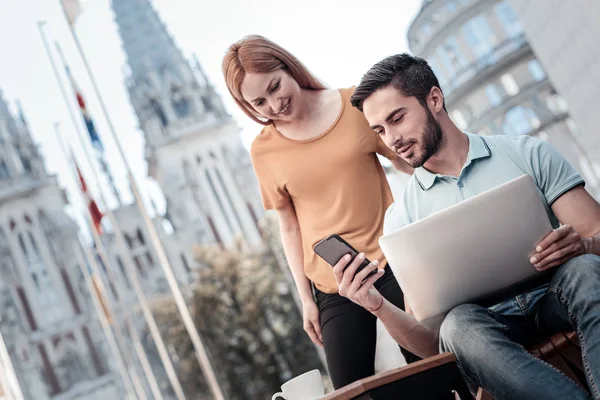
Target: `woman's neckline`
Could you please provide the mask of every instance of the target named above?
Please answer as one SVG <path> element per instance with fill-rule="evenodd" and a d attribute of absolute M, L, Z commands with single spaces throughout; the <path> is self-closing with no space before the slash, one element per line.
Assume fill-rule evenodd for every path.
<path fill-rule="evenodd" d="M 346 103 L 342 89 L 337 89 L 341 103 L 340 111 L 337 116 L 327 129 L 321 133 L 311 138 L 305 139 L 294 139 L 286 136 L 277 129 L 273 123 L 271 127 L 276 133 L 280 137 L 291 142 L 298 143 L 309 143 L 320 139 L 327 135 L 337 125 L 343 114 L 345 109 Z"/>

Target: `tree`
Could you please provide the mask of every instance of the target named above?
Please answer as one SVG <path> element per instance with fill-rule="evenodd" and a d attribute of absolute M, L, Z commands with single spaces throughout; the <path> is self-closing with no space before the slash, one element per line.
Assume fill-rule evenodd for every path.
<path fill-rule="evenodd" d="M 295 376 L 316 368 L 324 372 L 315 348 L 303 329 L 301 315 L 293 299 L 290 286 L 279 266 L 273 245 L 251 250 L 240 242 L 235 250 L 227 250 L 214 246 L 203 246 L 196 249 L 197 258 L 201 265 L 198 282 L 193 289 L 192 311 L 198 329 L 209 351 L 212 363 L 228 399 L 257 399 L 266 398 L 280 389 L 282 383 Z M 208 393 L 189 338 L 178 318 L 173 318 L 176 309 L 174 304 L 164 305 L 158 311 L 159 326 L 166 328 L 165 338 L 177 361 L 181 381 L 190 396 L 196 398 L 202 393 Z M 271 224 L 262 223 L 266 243 L 273 243 L 275 229 Z"/>

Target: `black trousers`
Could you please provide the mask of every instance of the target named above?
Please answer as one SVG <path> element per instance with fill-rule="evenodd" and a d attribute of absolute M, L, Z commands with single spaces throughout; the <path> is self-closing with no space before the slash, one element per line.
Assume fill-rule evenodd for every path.
<path fill-rule="evenodd" d="M 336 389 L 358 380 L 374 374 L 374 367 L 376 344 L 376 323 L 377 319 L 373 314 L 339 294 L 328 294 L 315 289 L 316 302 L 320 312 L 320 321 L 324 346 L 329 372 L 333 384 Z M 404 309 L 404 299 L 403 294 L 390 268 L 386 265 L 384 275 L 376 281 L 374 286 L 386 299 L 399 308 Z M 402 353 L 408 363 L 419 360 L 419 357 L 401 348 Z"/>

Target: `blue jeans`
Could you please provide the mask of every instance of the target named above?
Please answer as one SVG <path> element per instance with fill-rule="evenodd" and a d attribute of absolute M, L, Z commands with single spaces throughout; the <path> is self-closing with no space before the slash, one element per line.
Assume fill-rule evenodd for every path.
<path fill-rule="evenodd" d="M 448 314 L 440 328 L 440 349 L 455 354 L 464 376 L 472 389 L 481 386 L 497 400 L 556 399 L 590 399 L 589 395 L 567 376 L 547 363 L 529 354 L 524 348 L 535 344 L 557 332 L 575 330 L 580 340 L 587 382 L 593 397 L 600 400 L 600 367 L 600 256 L 584 255 L 575 258 L 558 267 L 549 285 L 488 308 L 470 304 L 458 306 Z"/>

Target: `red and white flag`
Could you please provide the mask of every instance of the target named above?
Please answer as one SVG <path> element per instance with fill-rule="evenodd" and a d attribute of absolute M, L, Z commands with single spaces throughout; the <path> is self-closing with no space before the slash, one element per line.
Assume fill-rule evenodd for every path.
<path fill-rule="evenodd" d="M 87 203 L 88 209 L 90 213 L 93 222 L 94 228 L 99 235 L 102 234 L 102 226 L 101 222 L 104 215 L 100 210 L 96 202 L 93 198 L 89 192 L 86 182 L 81 172 L 79 167 L 74 160 L 77 173 L 79 178 L 81 190 Z"/>

